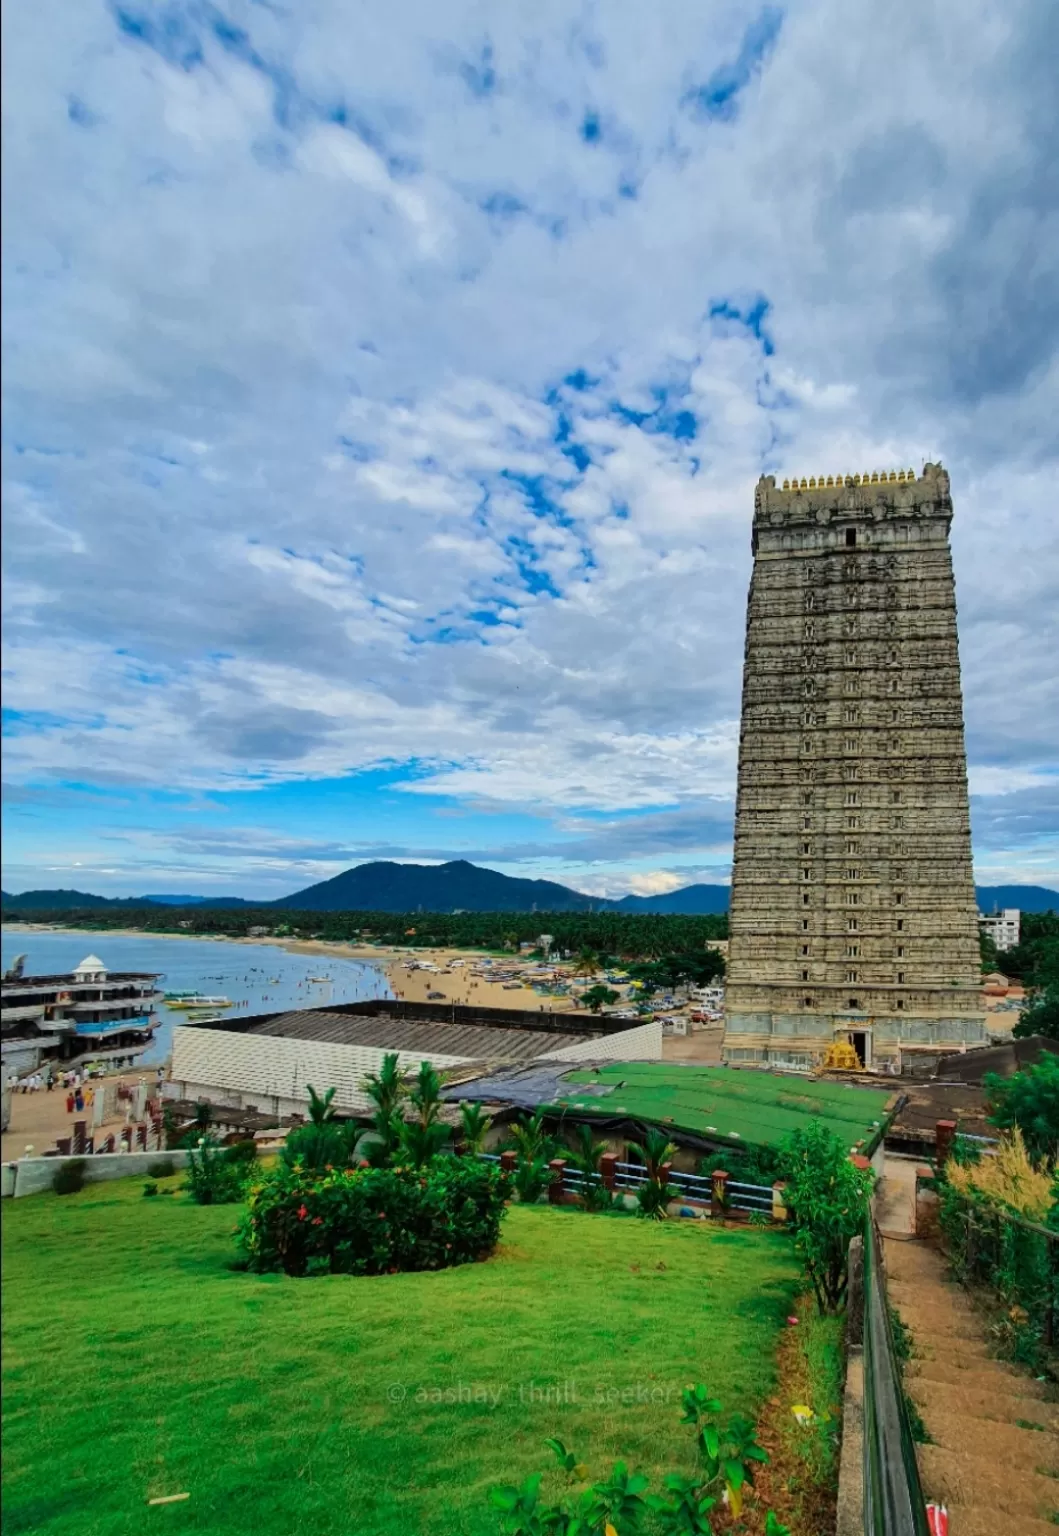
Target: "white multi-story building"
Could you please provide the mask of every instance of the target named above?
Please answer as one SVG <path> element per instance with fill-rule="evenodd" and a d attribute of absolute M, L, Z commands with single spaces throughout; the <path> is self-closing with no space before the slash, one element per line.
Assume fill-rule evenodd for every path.
<path fill-rule="evenodd" d="M 991 914 L 979 914 L 979 924 L 982 932 L 992 939 L 998 951 L 1007 950 L 1017 946 L 1020 939 L 1020 909 L 1005 909 L 996 911 Z"/>
<path fill-rule="evenodd" d="M 158 1021 L 154 1010 L 162 995 L 157 988 L 157 973 L 110 972 L 99 958 L 89 954 L 71 974 L 25 975 L 21 956 L 3 977 L 0 987 L 0 1047 L 4 1064 L 13 1078 L 36 1069 L 49 1059 L 63 1067 L 88 1058 L 118 1067 L 133 1064 L 151 1043 Z"/>

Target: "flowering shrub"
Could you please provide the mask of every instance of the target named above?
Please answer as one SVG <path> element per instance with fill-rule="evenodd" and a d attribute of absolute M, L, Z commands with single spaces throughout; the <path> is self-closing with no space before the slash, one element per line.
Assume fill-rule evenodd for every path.
<path fill-rule="evenodd" d="M 260 1271 L 281 1269 L 293 1276 L 321 1273 L 375 1274 L 441 1268 L 486 1258 L 496 1245 L 509 1191 L 507 1178 L 494 1167 L 470 1159 L 438 1158 L 420 1169 L 402 1165 L 378 1168 L 332 1168 L 319 1172 L 280 1164 L 251 1191 L 247 1212 L 240 1229 L 240 1241 L 250 1268 Z"/>

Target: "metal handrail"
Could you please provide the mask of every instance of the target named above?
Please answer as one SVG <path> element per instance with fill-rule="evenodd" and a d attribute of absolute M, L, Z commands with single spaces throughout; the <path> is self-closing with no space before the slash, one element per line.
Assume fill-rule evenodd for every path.
<path fill-rule="evenodd" d="M 864 1529 L 867 1536 L 931 1536 L 900 1372 L 893 1342 L 879 1234 L 872 1215 L 868 1216 L 864 1240 Z"/>

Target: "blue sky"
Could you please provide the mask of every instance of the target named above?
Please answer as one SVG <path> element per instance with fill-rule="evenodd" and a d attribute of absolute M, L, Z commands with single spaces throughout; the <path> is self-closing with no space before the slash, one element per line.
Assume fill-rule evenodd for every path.
<path fill-rule="evenodd" d="M 120 4 L 43 2 L 6 15 L 4 156 L 5 886 L 278 895 L 368 858 L 467 858 L 613 895 L 728 877 L 752 489 L 759 474 L 905 467 L 940 458 L 950 471 L 978 878 L 1057 883 L 1059 571 L 1054 517 L 1059 409 L 1059 123 L 1054 100 L 1057 12 L 1046 0 L 891 5 L 605 4 Z"/>

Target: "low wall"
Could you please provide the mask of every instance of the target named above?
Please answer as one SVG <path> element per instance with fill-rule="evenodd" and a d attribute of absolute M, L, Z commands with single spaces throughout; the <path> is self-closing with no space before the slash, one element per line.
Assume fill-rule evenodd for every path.
<path fill-rule="evenodd" d="M 94 1154 L 84 1157 L 86 1184 L 94 1183 L 129 1177 L 145 1177 L 149 1168 L 163 1159 L 169 1161 L 176 1171 L 187 1166 L 187 1151 L 155 1152 Z M 56 1170 L 77 1159 L 73 1157 L 24 1157 L 15 1162 L 3 1164 L 2 1185 L 0 1189 L 1 1196 L 18 1198 L 51 1190 Z"/>

